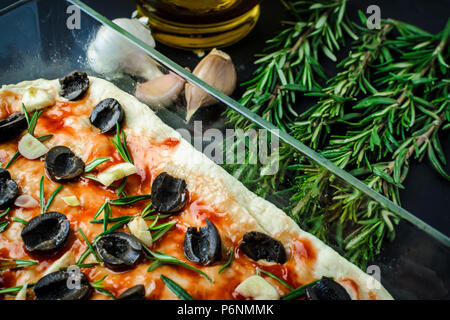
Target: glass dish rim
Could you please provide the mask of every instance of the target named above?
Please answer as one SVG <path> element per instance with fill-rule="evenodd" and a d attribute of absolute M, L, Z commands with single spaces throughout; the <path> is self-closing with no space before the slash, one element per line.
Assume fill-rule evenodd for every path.
<path fill-rule="evenodd" d="M 224 104 L 226 107 L 230 108 L 260 127 L 268 131 L 282 141 L 298 151 L 314 162 L 323 167 L 361 192 L 370 198 L 376 201 L 399 216 L 435 238 L 447 247 L 450 247 L 450 237 L 447 236 L 379 193 L 372 189 L 360 180 L 323 157 L 318 153 L 287 133 L 248 109 L 235 100 L 203 81 L 158 51 L 120 27 L 107 18 L 90 7 L 83 2 L 78 0 L 63 0 L 78 7 L 86 14 L 101 24 L 114 30 L 138 47 L 159 63 L 168 69 L 174 72 L 186 80 L 196 85 Z M 37 0 L 20 0 L 0 10 L 0 16 L 1 16 L 25 4 Z"/>

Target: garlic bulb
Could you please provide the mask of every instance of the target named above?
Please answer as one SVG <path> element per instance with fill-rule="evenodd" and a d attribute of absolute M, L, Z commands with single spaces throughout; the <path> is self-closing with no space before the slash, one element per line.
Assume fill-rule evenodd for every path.
<path fill-rule="evenodd" d="M 116 75 L 123 72 L 150 80 L 158 77 L 162 75 L 155 62 L 149 55 L 133 44 L 122 35 L 109 27 L 102 26 L 97 33 L 95 39 L 90 43 L 87 54 L 89 63 L 92 69 L 96 72 L 105 74 Z M 150 30 L 146 27 L 137 19 L 120 18 L 112 20 L 113 22 L 150 46 L 155 48 L 155 43 Z"/>
<path fill-rule="evenodd" d="M 235 67 L 230 56 L 222 51 L 213 49 L 207 56 L 203 58 L 193 71 L 193 74 L 224 93 L 228 95 L 232 94 L 236 86 L 237 78 Z M 217 102 L 216 100 L 202 89 L 188 82 L 185 87 L 185 93 L 187 104 L 186 122 L 188 122 L 195 112 L 201 107 L 209 106 Z"/>
<path fill-rule="evenodd" d="M 135 96 L 141 101 L 156 110 L 162 108 L 170 106 L 178 97 L 183 89 L 185 82 L 185 80 L 179 76 L 171 72 L 155 79 L 148 81 L 144 83 L 138 83 L 136 90 Z"/>

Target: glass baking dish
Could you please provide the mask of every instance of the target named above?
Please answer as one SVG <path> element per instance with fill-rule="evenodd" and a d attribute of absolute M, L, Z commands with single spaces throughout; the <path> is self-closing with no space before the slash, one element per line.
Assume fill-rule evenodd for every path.
<path fill-rule="evenodd" d="M 318 190 L 317 205 L 326 207 L 328 194 L 320 194 L 320 189 L 301 190 L 296 202 L 292 197 L 292 182 L 296 177 L 282 176 L 283 156 L 284 152 L 297 154 L 300 163 L 310 170 L 320 170 L 325 175 L 333 178 L 333 183 L 340 192 L 355 194 L 359 198 L 361 207 L 378 206 L 400 217 L 395 239 L 384 243 L 380 254 L 368 259 L 362 264 L 370 274 L 378 275 L 384 286 L 397 299 L 449 299 L 450 279 L 450 239 L 378 193 L 348 173 L 342 170 L 309 148 L 243 107 L 233 99 L 210 86 L 154 49 L 79 1 L 23 0 L 0 11 L 0 44 L 1 66 L 0 85 L 41 78 L 54 79 L 75 70 L 82 70 L 93 76 L 97 76 L 109 80 L 128 93 L 134 94 L 137 83 L 142 81 L 142 75 L 118 68 L 103 73 L 93 65 L 98 62 L 88 54 L 90 44 L 94 41 L 100 28 L 115 33 L 124 39 L 136 54 L 148 62 L 158 66 L 159 72 L 176 74 L 207 92 L 219 101 L 213 106 L 200 109 L 190 122 L 185 122 L 186 103 L 183 94 L 164 108 L 159 108 L 156 113 L 165 123 L 182 133 L 191 143 L 231 173 L 250 189 L 280 207 L 301 210 L 301 195 L 307 197 Z M 253 125 L 262 149 L 266 148 L 268 152 L 261 154 L 256 152 L 258 160 L 251 159 L 252 151 L 243 139 L 245 154 L 244 159 L 229 159 L 217 150 L 234 150 L 242 146 L 235 138 L 237 133 L 230 130 L 234 127 L 228 123 L 223 112 L 231 108 Z M 339 230 L 319 225 L 300 224 L 304 229 L 315 228 L 320 231 L 325 241 L 342 254 L 342 240 L 339 236 Z M 220 140 L 219 147 L 212 153 L 210 145 L 215 139 Z"/>

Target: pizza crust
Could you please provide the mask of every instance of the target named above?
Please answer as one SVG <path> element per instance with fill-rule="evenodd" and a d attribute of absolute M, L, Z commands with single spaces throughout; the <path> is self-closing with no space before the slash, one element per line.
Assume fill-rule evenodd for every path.
<path fill-rule="evenodd" d="M 294 239 L 307 239 L 314 247 L 316 255 L 314 264 L 306 267 L 301 263 L 296 264 L 296 272 L 301 276 L 318 279 L 324 276 L 331 277 L 342 284 L 353 298 L 368 299 L 375 297 L 379 299 L 392 299 L 391 295 L 382 286 L 379 282 L 348 261 L 316 237 L 304 231 L 290 218 L 281 210 L 271 203 L 257 196 L 236 179 L 202 153 L 198 151 L 177 132 L 162 122 L 149 107 L 139 101 L 134 97 L 124 92 L 108 81 L 94 77 L 90 77 L 89 99 L 99 102 L 104 99 L 112 97 L 119 101 L 125 112 L 125 123 L 124 130 L 127 136 L 135 136 L 144 137 L 156 142 L 161 142 L 169 138 L 174 138 L 180 140 L 175 152 L 161 155 L 164 159 L 158 168 L 160 172 L 165 171 L 174 176 L 185 180 L 189 189 L 195 190 L 204 203 L 212 204 L 216 209 L 230 217 L 233 235 L 236 239 L 241 238 L 245 232 L 252 231 L 264 232 L 283 243 L 288 254 L 292 254 L 291 245 Z M 58 80 L 49 80 L 39 79 L 32 81 L 27 81 L 14 85 L 3 86 L 1 91 L 6 90 L 22 95 L 29 87 L 41 88 L 63 100 L 58 94 L 59 88 Z M 354 290 L 347 283 L 346 279 L 351 279 L 357 284 L 358 290 L 356 297 Z M 82 120 L 74 125 L 86 125 Z"/>

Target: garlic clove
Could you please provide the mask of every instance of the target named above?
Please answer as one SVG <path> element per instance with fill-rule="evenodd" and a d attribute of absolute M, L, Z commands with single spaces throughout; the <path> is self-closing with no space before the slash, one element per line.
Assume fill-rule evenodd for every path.
<path fill-rule="evenodd" d="M 246 298 L 250 298 L 254 300 L 279 300 L 280 296 L 277 291 L 270 283 L 260 276 L 254 275 L 246 279 L 241 283 L 238 286 L 235 291 Z"/>
<path fill-rule="evenodd" d="M 27 133 L 27 134 L 23 136 L 18 145 L 18 149 L 21 155 L 30 160 L 33 160 L 38 158 L 46 154 L 49 150 L 46 146 L 33 136 L 31 134 Z"/>
<path fill-rule="evenodd" d="M 39 207 L 39 202 L 29 195 L 23 194 L 16 198 L 14 205 L 21 208 L 34 208 Z"/>
<path fill-rule="evenodd" d="M 31 112 L 45 108 L 51 106 L 55 103 L 55 98 L 51 94 L 44 90 L 33 87 L 29 87 L 25 92 L 22 98 L 22 102 L 26 108 L 27 112 Z"/>
<path fill-rule="evenodd" d="M 15 298 L 16 302 L 17 301 L 27 300 L 27 294 L 28 284 L 24 284 L 17 294 Z"/>
<path fill-rule="evenodd" d="M 152 237 L 147 225 L 145 221 L 142 217 L 138 216 L 137 215 L 128 225 L 128 227 L 131 233 L 148 247 L 151 247 L 152 243 Z"/>
<path fill-rule="evenodd" d="M 172 72 L 171 72 L 155 79 L 142 83 L 138 83 L 137 86 L 135 96 L 142 102 L 148 105 L 152 108 L 156 110 L 170 106 L 178 97 L 183 89 L 185 83 L 184 79 Z"/>
<path fill-rule="evenodd" d="M 76 263 L 74 254 L 70 251 L 68 251 L 51 265 L 45 272 L 44 275 L 47 275 L 51 273 L 56 272 L 64 268 L 66 268 Z"/>
<path fill-rule="evenodd" d="M 213 49 L 207 56 L 203 58 L 193 71 L 193 74 L 224 93 L 228 95 L 232 94 L 236 87 L 237 79 L 237 75 L 235 67 L 230 56 L 224 52 L 216 49 Z M 185 93 L 187 104 L 186 122 L 188 122 L 197 110 L 201 107 L 209 106 L 217 102 L 216 100 L 202 89 L 188 82 L 185 87 Z"/>
<path fill-rule="evenodd" d="M 100 173 L 97 177 L 98 180 L 104 185 L 108 187 L 109 186 L 115 181 L 122 179 L 130 175 L 137 173 L 137 169 L 133 164 L 126 162 L 125 163 L 121 163 L 111 167 L 104 171 Z"/>

